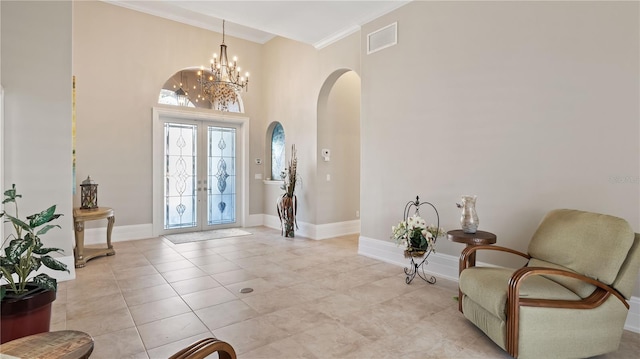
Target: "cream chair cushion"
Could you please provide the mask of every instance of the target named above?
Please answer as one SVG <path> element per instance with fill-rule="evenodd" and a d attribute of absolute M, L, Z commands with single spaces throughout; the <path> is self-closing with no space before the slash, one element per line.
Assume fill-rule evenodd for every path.
<path fill-rule="evenodd" d="M 528 252 L 531 257 L 565 267 L 609 285 L 615 280 L 634 240 L 634 233 L 628 223 L 623 219 L 607 215 L 568 209 L 558 209 L 550 212 L 546 215 L 530 241 Z"/>
<path fill-rule="evenodd" d="M 463 271 L 460 276 L 460 289 L 469 297 L 488 312 L 504 321 L 507 317 L 505 312 L 509 279 L 514 270 L 502 268 L 482 267 L 473 267 Z M 520 297 L 525 298 L 537 298 L 567 300 L 580 300 L 581 298 L 570 290 L 554 281 L 541 276 L 534 276 L 527 279 L 520 288 Z"/>

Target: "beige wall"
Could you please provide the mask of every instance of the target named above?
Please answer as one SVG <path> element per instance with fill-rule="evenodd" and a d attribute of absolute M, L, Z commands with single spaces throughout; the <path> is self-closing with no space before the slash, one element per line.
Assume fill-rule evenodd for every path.
<path fill-rule="evenodd" d="M 277 121 L 281 123 L 285 131 L 287 150 L 287 162 L 290 157 L 290 144 L 296 144 L 298 159 L 298 171 L 302 179 L 302 186 L 297 189 L 298 202 L 298 221 L 314 224 L 327 223 L 325 200 L 332 202 L 340 197 L 340 192 L 326 193 L 318 182 L 319 171 L 323 171 L 318 143 L 318 102 L 321 90 L 329 78 L 337 72 L 352 70 L 359 71 L 359 49 L 360 43 L 359 34 L 354 34 L 319 51 L 310 46 L 299 42 L 277 37 L 264 45 L 263 60 L 264 81 L 263 102 L 265 121 L 259 131 L 265 132 L 270 123 Z M 265 214 L 276 215 L 275 209 L 276 197 L 282 192 L 277 185 L 265 185 L 266 190 L 263 210 Z M 347 164 L 335 164 L 335 173 L 348 172 Z M 337 222 L 353 219 L 353 214 L 348 217 L 342 214 L 338 217 L 333 216 L 331 220 Z M 359 93 L 354 93 L 349 101 L 357 103 Z M 348 212 L 354 212 L 357 205 L 352 201 Z M 265 168 L 265 177 L 269 176 Z M 320 200 L 319 195 L 326 196 Z"/>
<path fill-rule="evenodd" d="M 56 247 L 64 250 L 64 255 L 61 259 L 68 265 L 71 273 L 46 271 L 57 278 L 71 278 L 75 276 L 73 267 L 72 160 L 71 111 L 72 67 L 71 50 L 72 28 L 71 24 L 72 9 L 71 2 L 24 2 L 1 1 L 1 79 L 5 94 L 3 143 L 4 147 L 4 180 L 1 193 L 15 182 L 18 192 L 24 196 L 19 202 L 20 218 L 39 212 L 53 205 L 57 205 L 56 212 L 64 215 L 55 222 L 62 227 L 50 231 L 42 238 L 47 247 Z M 5 230 L 5 234 L 11 234 L 12 230 Z M 11 213 L 14 208 L 6 208 Z"/>
<path fill-rule="evenodd" d="M 289 164 L 292 143 L 296 145 L 298 161 L 298 173 L 302 178 L 302 186 L 297 186 L 298 208 L 298 221 L 313 223 L 315 216 L 315 194 L 313 190 L 315 185 L 316 149 L 316 116 L 315 112 L 318 87 L 317 71 L 318 65 L 317 52 L 312 46 L 283 38 L 277 37 L 264 44 L 263 59 L 264 84 L 262 95 L 265 122 L 260 129 L 252 128 L 252 132 L 256 130 L 265 133 L 269 124 L 276 121 L 281 123 L 285 132 L 286 144 L 286 160 Z M 267 192 L 264 203 L 263 213 L 276 215 L 276 196 L 282 192 L 277 185 L 265 185 Z"/>
<path fill-rule="evenodd" d="M 99 185 L 99 204 L 117 209 L 117 226 L 152 223 L 152 190 L 151 184 L 152 160 L 152 107 L 157 105 L 158 94 L 165 81 L 181 68 L 205 66 L 214 52 L 218 52 L 222 38 L 220 34 L 152 16 L 109 4 L 94 1 L 86 2 L 74 2 L 74 44 L 73 48 L 74 72 L 77 78 L 77 179 L 82 180 L 89 174 Z M 259 44 L 226 36 L 230 56 L 237 55 L 242 69 L 251 72 L 251 88 L 243 97 L 245 113 L 250 119 L 250 127 L 261 128 L 262 48 Z M 249 214 L 262 213 L 262 182 L 251 180 L 249 192 Z M 251 178 L 263 169 L 252 160 L 262 156 L 262 147 L 251 145 L 249 154 Z M 261 143 L 263 134 L 251 130 L 251 143 Z M 76 204 L 80 201 L 76 195 Z"/>
<path fill-rule="evenodd" d="M 437 205 L 445 229 L 459 228 L 459 211 L 454 205 L 462 194 L 478 194 L 479 229 L 497 233 L 499 244 L 525 250 L 530 237 L 543 215 L 553 208 L 573 208 L 611 214 L 627 219 L 636 231 L 640 231 L 639 148 L 639 3 L 581 2 L 562 3 L 540 2 L 414 2 L 364 26 L 362 32 L 363 43 L 368 33 L 398 20 L 399 45 L 368 55 L 362 49 L 362 236 L 387 240 L 391 228 L 401 217 L 404 204 L 417 195 Z M 438 245 L 439 252 L 458 256 L 462 246 L 441 240 Z M 510 264 L 500 258 L 488 257 L 480 260 L 501 264 Z"/>

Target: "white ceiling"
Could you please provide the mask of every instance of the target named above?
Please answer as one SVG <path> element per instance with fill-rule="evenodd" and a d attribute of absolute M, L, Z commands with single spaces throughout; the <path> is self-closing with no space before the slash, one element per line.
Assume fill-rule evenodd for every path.
<path fill-rule="evenodd" d="M 180 22 L 222 33 L 222 19 L 226 19 L 225 32 L 229 35 L 260 43 L 265 43 L 275 36 L 279 36 L 299 41 L 321 48 L 358 30 L 360 26 L 411 1 L 407 0 L 305 1 L 296 0 L 282 1 L 221 1 L 157 0 L 149 1 L 103 0 L 110 3 Z"/>

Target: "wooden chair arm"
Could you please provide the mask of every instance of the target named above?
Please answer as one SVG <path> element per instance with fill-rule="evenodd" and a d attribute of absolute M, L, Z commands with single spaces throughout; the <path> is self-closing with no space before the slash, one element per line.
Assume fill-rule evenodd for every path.
<path fill-rule="evenodd" d="M 194 343 L 171 356 L 169 359 L 203 359 L 210 355 L 217 352 L 220 359 L 236 359 L 236 355 L 235 351 L 231 345 L 215 338 L 206 338 Z"/>
<path fill-rule="evenodd" d="M 524 267 L 515 271 L 509 281 L 509 290 L 507 300 L 514 299 L 518 300 L 522 306 L 556 307 L 563 308 L 590 309 L 599 305 L 610 295 L 615 295 L 629 310 L 629 305 L 623 296 L 615 289 L 605 284 L 594 279 L 581 274 L 561 269 L 542 267 Z M 577 279 L 595 286 L 608 295 L 600 299 L 601 303 L 592 302 L 596 295 L 601 296 L 604 294 L 598 294 L 598 290 L 594 291 L 590 296 L 580 301 L 562 300 L 551 300 L 528 298 L 519 298 L 519 292 L 522 282 L 528 277 L 535 275 L 557 275 Z"/>
<path fill-rule="evenodd" d="M 507 333 L 506 348 L 509 354 L 514 357 L 518 357 L 519 319 L 519 310 L 520 306 L 546 307 L 554 308 L 583 309 L 592 309 L 598 307 L 607 300 L 610 295 L 615 295 L 629 310 L 629 305 L 624 298 L 618 291 L 607 285 L 591 278 L 577 273 L 555 268 L 537 267 L 523 267 L 514 272 L 509 281 L 507 297 Z M 597 287 L 595 291 L 588 297 L 581 300 L 556 300 L 529 298 L 519 298 L 520 287 L 526 278 L 535 275 L 557 275 L 577 279 L 593 285 Z"/>
<path fill-rule="evenodd" d="M 528 254 L 521 252 L 505 247 L 493 245 L 477 245 L 473 246 L 469 246 L 463 249 L 460 256 L 459 263 L 459 268 L 461 273 L 465 269 L 470 267 L 469 258 L 478 250 L 491 250 L 505 252 L 513 254 L 529 259 L 531 258 Z"/>

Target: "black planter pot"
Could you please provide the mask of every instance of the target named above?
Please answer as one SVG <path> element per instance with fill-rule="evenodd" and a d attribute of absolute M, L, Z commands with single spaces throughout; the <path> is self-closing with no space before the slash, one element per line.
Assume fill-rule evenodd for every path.
<path fill-rule="evenodd" d="M 56 299 L 56 292 L 40 288 L 34 285 L 27 285 L 28 291 L 25 295 L 18 296 L 8 293 L 0 303 L 0 319 L 1 323 L 0 336 L 0 343 L 4 343 L 19 338 L 30 335 L 49 331 L 50 326 L 52 302 Z"/>

